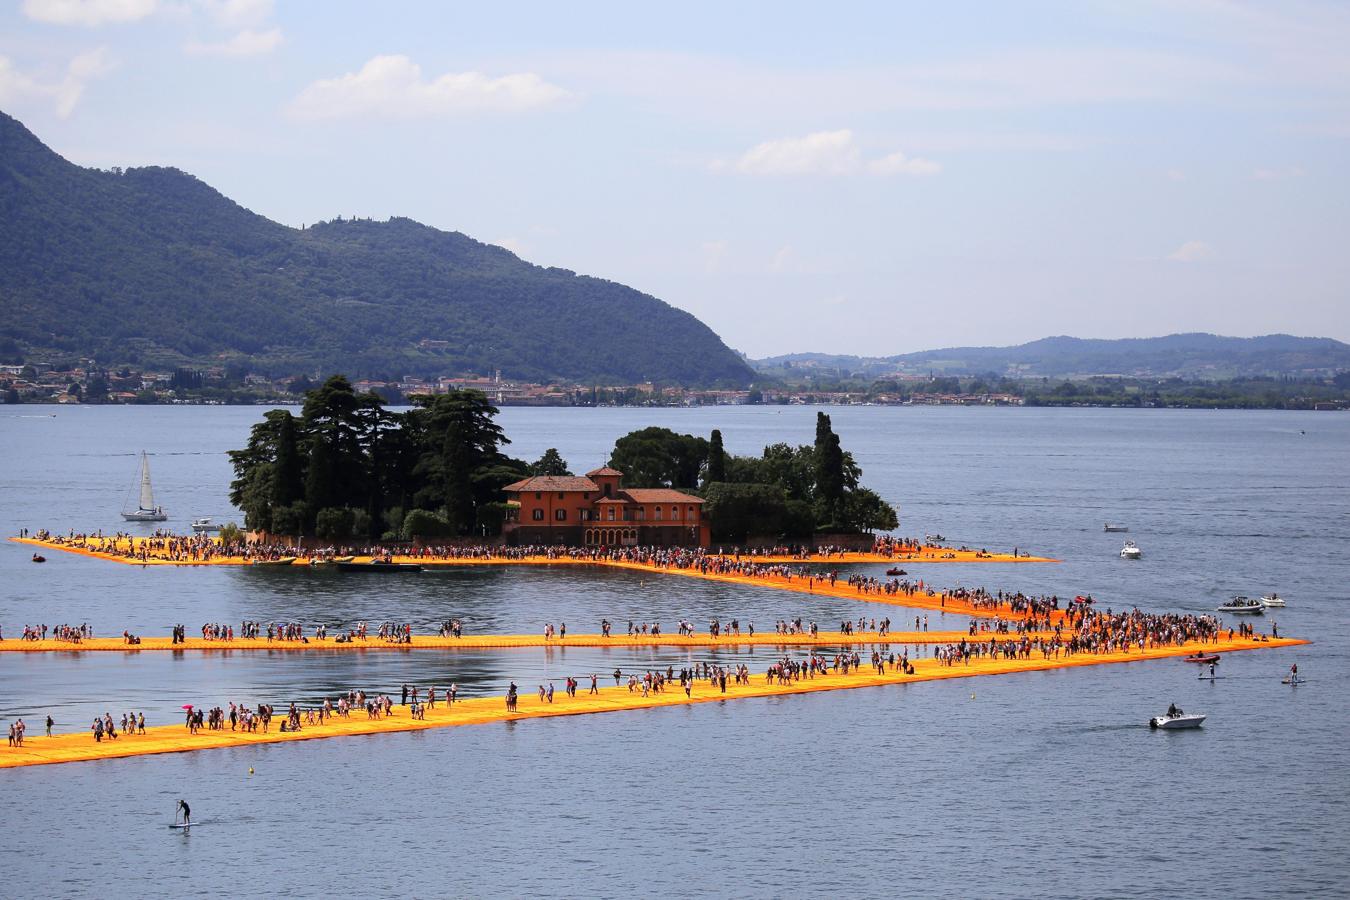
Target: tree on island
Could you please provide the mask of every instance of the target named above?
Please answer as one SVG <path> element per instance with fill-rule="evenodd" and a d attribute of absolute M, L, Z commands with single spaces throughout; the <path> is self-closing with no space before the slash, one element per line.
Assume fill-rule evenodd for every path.
<path fill-rule="evenodd" d="M 500 448 L 509 442 L 494 419 L 498 412 L 481 392 L 469 390 L 413 398 L 414 408 L 404 413 L 390 413 L 376 394 L 358 394 L 343 376 L 333 376 L 308 394 L 299 418 L 284 410 L 269 412 L 252 430 L 247 448 L 229 453 L 236 477 L 231 485 L 230 501 L 244 511 L 246 528 L 288 535 L 312 534 L 322 538 L 386 538 L 497 533 L 507 508 L 500 500 L 501 487 L 528 474 L 528 466 L 503 454 Z"/>
<path fill-rule="evenodd" d="M 610 466 L 624 473 L 623 482 L 624 487 L 665 488 L 696 490 L 709 452 L 709 442 L 704 438 L 679 434 L 667 428 L 653 426 L 629 433 L 617 441 L 609 461 Z"/>
<path fill-rule="evenodd" d="M 567 463 L 556 448 L 548 448 L 540 458 L 530 466 L 531 474 L 537 476 L 551 476 L 560 477 L 573 475 L 569 468 Z"/>
<path fill-rule="evenodd" d="M 609 464 L 624 472 L 625 487 L 673 487 L 692 491 L 700 476 L 715 539 L 741 543 L 749 537 L 806 538 L 817 532 L 855 533 L 892 530 L 899 525 L 895 510 L 873 491 L 860 486 L 861 471 L 850 453 L 844 450 L 827 414 L 818 415 L 815 444 L 794 447 L 784 443 L 767 446 L 759 457 L 727 455 L 723 449 L 721 431 L 713 431 L 708 441 L 662 428 L 645 428 L 618 439 Z"/>

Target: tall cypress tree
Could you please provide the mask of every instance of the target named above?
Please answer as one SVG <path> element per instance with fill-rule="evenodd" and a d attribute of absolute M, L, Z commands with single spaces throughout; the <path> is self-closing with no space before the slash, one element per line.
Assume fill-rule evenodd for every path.
<path fill-rule="evenodd" d="M 298 445 L 295 418 L 289 411 L 281 411 L 277 428 L 275 464 L 273 469 L 270 501 L 273 508 L 289 506 L 301 498 L 304 488 L 302 460 Z"/>
<path fill-rule="evenodd" d="M 706 483 L 724 482 L 726 478 L 726 459 L 723 444 L 723 439 L 720 430 L 715 429 L 711 432 L 710 439 L 706 478 Z"/>
<path fill-rule="evenodd" d="M 814 453 L 817 509 L 820 523 L 824 527 L 838 524 L 841 504 L 845 490 L 844 456 L 838 436 L 833 432 L 830 417 L 822 412 L 818 412 Z"/>

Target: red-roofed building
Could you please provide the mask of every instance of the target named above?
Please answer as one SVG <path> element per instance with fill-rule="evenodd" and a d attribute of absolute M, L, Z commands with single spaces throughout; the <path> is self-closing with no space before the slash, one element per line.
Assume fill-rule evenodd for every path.
<path fill-rule="evenodd" d="M 673 489 L 625 489 L 620 486 L 622 473 L 606 466 L 581 476 L 536 476 L 507 485 L 504 489 L 511 510 L 503 529 L 506 542 L 517 545 L 626 546 L 637 545 L 708 547 L 711 535 L 702 498 Z"/>

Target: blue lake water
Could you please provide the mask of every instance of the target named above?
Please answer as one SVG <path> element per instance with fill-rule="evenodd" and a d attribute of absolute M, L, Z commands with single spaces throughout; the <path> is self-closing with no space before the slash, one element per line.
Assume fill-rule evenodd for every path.
<path fill-rule="evenodd" d="M 1198 896 L 1345 895 L 1350 871 L 1350 719 L 1345 698 L 1350 665 L 1350 416 L 1316 413 L 840 408 L 827 410 L 870 485 L 899 507 L 903 534 L 1060 556 L 1061 565 L 912 567 L 932 583 L 1096 595 L 1104 605 L 1207 612 L 1229 595 L 1281 592 L 1290 606 L 1276 615 L 1281 632 L 1314 638 L 1312 646 L 1229 656 L 1219 683 L 1197 682 L 1192 666 L 1166 661 L 509 724 L 3 771 L 9 817 L 0 851 L 11 895 L 174 894 L 413 896 L 883 893 L 1002 897 L 1152 896 L 1182 888 Z M 164 634 L 171 623 L 287 619 L 315 622 L 464 620 L 469 632 L 538 631 L 546 621 L 594 632 L 602 616 L 618 623 L 740 617 L 763 629 L 797 615 L 830 628 L 858 615 L 907 623 L 904 609 L 633 573 L 568 569 L 441 572 L 375 583 L 316 572 L 135 568 L 58 554 L 36 567 L 23 545 L 0 544 L 0 626 L 12 637 L 27 623 L 89 622 L 99 634 Z M 82 729 L 96 712 L 146 709 L 148 723 L 175 721 L 180 704 L 310 700 L 353 687 L 394 692 L 402 682 L 460 684 L 467 693 L 499 692 L 503 684 L 710 659 L 715 651 L 569 649 L 471 652 L 0 655 L 0 716 Z M 0 529 L 117 530 L 141 449 L 149 450 L 157 493 L 180 531 L 196 515 L 229 520 L 227 449 L 241 446 L 260 408 L 41 408 L 0 408 Z M 679 410 L 503 410 L 512 454 L 531 459 L 555 445 L 578 472 L 603 464 L 616 436 L 653 423 L 700 434 L 719 427 L 732 453 L 812 440 L 815 408 L 735 408 Z M 1199 733 L 1150 733 L 1143 723 L 1172 702 L 1211 717 Z M 186 836 L 165 829 L 180 795 L 208 825 Z M 717 652 L 761 671 L 774 654 L 759 649 Z M 1138 541 L 1146 558 L 1133 564 L 1116 557 L 1123 536 Z M 1296 690 L 1279 683 L 1293 661 L 1310 681 Z M 964 626 L 964 618 L 928 613 L 932 629 Z M 1129 524 L 1130 535 L 1103 534 L 1106 520 Z"/>

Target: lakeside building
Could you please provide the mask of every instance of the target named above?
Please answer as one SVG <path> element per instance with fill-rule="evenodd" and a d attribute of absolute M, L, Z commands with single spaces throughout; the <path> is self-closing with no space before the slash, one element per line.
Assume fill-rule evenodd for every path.
<path fill-rule="evenodd" d="M 622 546 L 709 546 L 710 530 L 703 499 L 674 489 L 621 488 L 622 473 L 607 466 L 580 476 L 532 476 L 504 487 L 510 510 L 503 528 L 503 537 L 509 545 Z"/>

